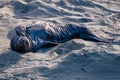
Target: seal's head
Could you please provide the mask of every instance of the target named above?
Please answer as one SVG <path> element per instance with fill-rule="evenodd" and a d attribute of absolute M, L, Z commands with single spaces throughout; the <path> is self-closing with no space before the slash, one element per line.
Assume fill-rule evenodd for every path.
<path fill-rule="evenodd" d="M 9 45 L 11 45 L 11 49 L 18 52 L 24 52 L 22 53 L 30 51 L 31 47 L 31 43 L 29 38 L 25 36 L 16 36 L 11 40 L 11 44 Z"/>

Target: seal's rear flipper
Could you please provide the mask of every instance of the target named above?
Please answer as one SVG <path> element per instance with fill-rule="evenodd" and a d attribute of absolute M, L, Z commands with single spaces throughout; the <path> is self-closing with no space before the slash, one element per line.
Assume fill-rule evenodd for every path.
<path fill-rule="evenodd" d="M 114 39 L 102 39 L 102 42 L 109 43 L 113 43 L 114 41 Z"/>
<path fill-rule="evenodd" d="M 83 28 L 83 34 L 82 32 L 79 36 L 81 40 L 82 39 L 96 42 L 101 42 L 108 43 L 112 43 L 114 39 L 103 39 L 98 37 L 92 33 L 93 32 L 86 28 Z"/>
<path fill-rule="evenodd" d="M 27 33 L 25 32 L 26 30 L 23 26 L 19 26 L 15 28 L 16 33 L 17 35 L 21 35 L 23 36 Z"/>
<path fill-rule="evenodd" d="M 120 45 L 120 40 L 113 42 L 112 44 Z"/>
<path fill-rule="evenodd" d="M 80 34 L 80 39 L 89 40 L 90 41 L 99 42 L 112 43 L 113 41 L 113 39 L 102 39 L 92 34 L 93 35 L 90 35 Z"/>

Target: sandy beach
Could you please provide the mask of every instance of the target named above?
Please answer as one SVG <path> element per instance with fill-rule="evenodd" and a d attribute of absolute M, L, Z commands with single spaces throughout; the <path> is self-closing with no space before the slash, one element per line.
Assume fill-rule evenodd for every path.
<path fill-rule="evenodd" d="M 0 80 L 120 80 L 120 0 L 0 0 Z M 26 26 L 35 23 L 43 23 L 41 22 L 63 23 L 69 23 L 79 25 L 84 25 L 99 37 L 104 38 L 114 39 L 114 42 L 112 43 L 95 42 L 87 41 L 80 39 L 73 39 L 64 43 L 60 43 L 60 44 L 54 47 L 46 48 L 42 48 L 37 51 L 38 52 L 32 53 L 34 52 L 30 52 L 23 54 L 19 53 L 11 50 L 10 45 L 10 40 L 14 37 L 16 33 L 15 34 L 14 28 L 18 26 L 18 25 L 22 25 Z"/>

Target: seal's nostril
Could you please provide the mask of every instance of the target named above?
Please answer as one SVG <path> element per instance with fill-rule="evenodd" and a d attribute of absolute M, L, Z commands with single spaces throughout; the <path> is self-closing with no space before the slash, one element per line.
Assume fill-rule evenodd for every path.
<path fill-rule="evenodd" d="M 21 41 L 26 41 L 24 39 Z"/>

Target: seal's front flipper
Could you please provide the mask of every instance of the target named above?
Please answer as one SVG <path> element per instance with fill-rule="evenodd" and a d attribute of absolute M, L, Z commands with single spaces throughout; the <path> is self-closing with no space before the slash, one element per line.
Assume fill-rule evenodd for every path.
<path fill-rule="evenodd" d="M 58 43 L 53 42 L 49 41 L 45 41 L 43 47 L 50 47 L 58 45 Z"/>
<path fill-rule="evenodd" d="M 26 32 L 25 33 L 26 29 L 22 26 L 19 26 L 15 28 L 15 30 L 17 34 L 17 35 L 21 35 L 24 36 Z"/>
<path fill-rule="evenodd" d="M 59 44 L 57 43 L 56 43 L 49 41 L 42 41 L 39 43 L 35 43 L 36 45 L 35 44 L 31 51 L 34 52 L 35 52 L 39 49 L 45 47 L 51 47 Z"/>

